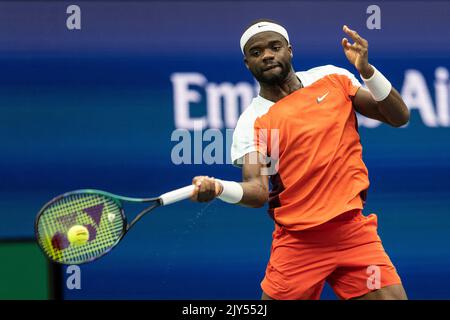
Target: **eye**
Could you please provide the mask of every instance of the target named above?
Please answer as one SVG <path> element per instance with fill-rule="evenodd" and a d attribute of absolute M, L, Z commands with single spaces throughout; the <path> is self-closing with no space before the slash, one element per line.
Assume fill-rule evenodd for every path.
<path fill-rule="evenodd" d="M 258 57 L 260 55 L 260 51 L 258 50 L 252 50 L 250 54 L 255 57 Z"/>
<path fill-rule="evenodd" d="M 281 48 L 281 46 L 279 45 L 275 45 L 272 47 L 274 51 L 279 51 Z"/>

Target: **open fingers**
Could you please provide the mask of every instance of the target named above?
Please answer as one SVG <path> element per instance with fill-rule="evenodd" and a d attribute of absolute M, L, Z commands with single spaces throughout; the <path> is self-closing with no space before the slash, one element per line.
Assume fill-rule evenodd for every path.
<path fill-rule="evenodd" d="M 347 50 L 351 50 L 355 51 L 359 53 L 363 53 L 367 51 L 367 48 L 366 48 L 361 45 L 357 43 L 355 43 L 351 44 L 348 40 L 347 38 L 343 38 L 341 43 L 344 49 Z"/>
<path fill-rule="evenodd" d="M 352 30 L 345 25 L 344 24 L 343 30 L 353 41 L 363 47 L 367 47 L 368 43 L 367 40 L 366 40 L 359 35 L 356 31 Z"/>

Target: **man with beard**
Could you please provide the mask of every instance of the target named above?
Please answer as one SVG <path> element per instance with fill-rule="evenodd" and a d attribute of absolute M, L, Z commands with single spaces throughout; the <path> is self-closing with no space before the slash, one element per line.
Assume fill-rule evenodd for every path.
<path fill-rule="evenodd" d="M 295 73 L 291 62 L 293 54 L 287 31 L 279 24 L 270 20 L 260 20 L 251 24 L 242 35 L 240 43 L 246 66 L 260 84 L 260 92 L 240 117 L 234 133 L 231 156 L 234 164 L 243 168 L 243 182 L 226 181 L 203 176 L 194 177 L 193 182 L 196 187 L 191 199 L 201 202 L 209 201 L 217 197 L 224 201 L 250 207 L 261 207 L 268 201 L 270 215 L 275 223 L 270 259 L 261 285 L 264 299 L 319 299 L 326 280 L 340 299 L 406 299 L 406 294 L 396 270 L 384 249 L 377 232 L 377 215 L 366 216 L 362 214 L 369 184 L 368 171 L 362 159 L 362 152 L 355 111 L 367 117 L 381 121 L 394 127 L 399 127 L 409 122 L 409 111 L 399 94 L 381 72 L 368 62 L 368 42 L 356 32 L 344 25 L 343 30 L 354 42 L 342 38 L 343 50 L 350 63 L 354 65 L 368 89 L 364 89 L 354 75 L 347 70 L 329 65 Z M 272 188 L 269 193 L 269 175 Z"/>

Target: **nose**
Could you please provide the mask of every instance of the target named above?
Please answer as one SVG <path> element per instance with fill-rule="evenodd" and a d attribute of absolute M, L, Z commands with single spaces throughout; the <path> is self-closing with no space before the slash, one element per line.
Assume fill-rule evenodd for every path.
<path fill-rule="evenodd" d="M 272 60 L 274 59 L 274 55 L 272 51 L 266 49 L 267 50 L 264 50 L 262 59 L 264 60 L 262 61 Z"/>

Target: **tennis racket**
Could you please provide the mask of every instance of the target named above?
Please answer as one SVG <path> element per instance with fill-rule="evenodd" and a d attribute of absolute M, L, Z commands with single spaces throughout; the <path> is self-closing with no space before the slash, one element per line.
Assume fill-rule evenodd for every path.
<path fill-rule="evenodd" d="M 60 264 L 81 264 L 93 261 L 103 256 L 112 250 L 123 238 L 128 231 L 146 214 L 156 208 L 189 198 L 194 190 L 194 184 L 161 195 L 155 198 L 133 198 L 121 196 L 98 190 L 89 189 L 77 190 L 66 193 L 56 197 L 43 206 L 35 219 L 35 232 L 38 244 L 49 259 Z M 149 205 L 143 210 L 128 225 L 123 206 L 123 202 L 148 203 Z M 70 242 L 69 232 L 74 230 L 82 231 L 84 238 L 80 243 Z"/>

